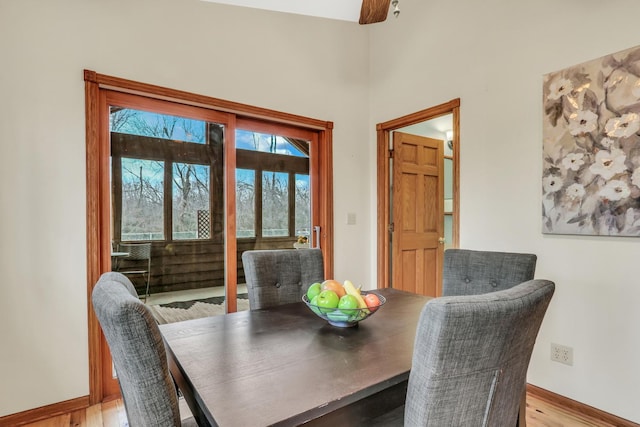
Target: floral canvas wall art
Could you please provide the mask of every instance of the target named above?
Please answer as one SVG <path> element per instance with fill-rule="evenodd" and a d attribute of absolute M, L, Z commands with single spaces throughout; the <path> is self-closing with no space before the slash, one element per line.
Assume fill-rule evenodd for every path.
<path fill-rule="evenodd" d="M 618 236 L 640 236 L 640 47 L 636 47 L 543 76 L 543 147 L 542 200 L 544 233 Z"/>

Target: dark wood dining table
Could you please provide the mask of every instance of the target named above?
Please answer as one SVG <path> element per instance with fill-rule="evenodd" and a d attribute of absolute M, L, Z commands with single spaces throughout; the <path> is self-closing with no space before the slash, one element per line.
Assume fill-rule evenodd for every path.
<path fill-rule="evenodd" d="M 430 298 L 393 289 L 376 290 L 388 300 L 378 311 L 355 327 L 343 328 L 332 326 L 317 316 L 302 302 L 260 310 L 240 312 L 162 325 L 160 329 L 166 344 L 171 373 L 200 425 L 221 426 L 271 426 L 317 425 L 324 426 L 358 425 L 404 403 L 412 356 L 416 326 L 422 308 Z"/>

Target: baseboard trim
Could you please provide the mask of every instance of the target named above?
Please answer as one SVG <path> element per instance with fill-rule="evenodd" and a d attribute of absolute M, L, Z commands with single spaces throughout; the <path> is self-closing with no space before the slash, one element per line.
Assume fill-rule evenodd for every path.
<path fill-rule="evenodd" d="M 572 412 L 578 415 L 585 415 L 597 420 L 619 427 L 640 427 L 640 425 L 633 422 L 582 403 L 552 392 L 531 384 L 527 384 L 527 393 Z"/>
<path fill-rule="evenodd" d="M 5 416 L 0 417 L 0 426 L 19 426 L 62 415 L 89 407 L 89 396 L 85 396 L 52 404 Z"/>
<path fill-rule="evenodd" d="M 598 420 L 620 427 L 640 427 L 640 424 L 635 423 L 598 409 L 531 384 L 527 384 L 527 393 L 577 414 L 578 415 L 585 415 Z M 89 396 L 84 396 L 14 414 L 0 417 L 0 426 L 19 426 L 62 415 L 89 407 Z"/>

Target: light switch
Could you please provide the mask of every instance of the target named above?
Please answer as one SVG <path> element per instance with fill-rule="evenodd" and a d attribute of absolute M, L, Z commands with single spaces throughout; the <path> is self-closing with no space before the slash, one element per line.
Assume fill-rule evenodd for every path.
<path fill-rule="evenodd" d="M 354 213 L 348 213 L 347 216 L 347 225 L 355 225 L 356 223 L 356 214 Z"/>

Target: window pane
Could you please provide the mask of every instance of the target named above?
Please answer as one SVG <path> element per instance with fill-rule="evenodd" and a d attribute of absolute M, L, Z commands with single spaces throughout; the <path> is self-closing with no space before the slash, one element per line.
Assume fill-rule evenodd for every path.
<path fill-rule="evenodd" d="M 271 172 L 265 171 L 262 175 L 262 237 L 289 236 L 289 204 L 288 173 L 283 173 Z"/>
<path fill-rule="evenodd" d="M 246 169 L 236 169 L 236 233 L 238 238 L 247 238 L 256 236 L 255 226 L 256 222 L 255 211 L 255 171 Z"/>
<path fill-rule="evenodd" d="M 444 215 L 444 229 L 445 245 L 445 249 L 452 247 L 453 239 L 453 216 L 451 215 Z"/>
<path fill-rule="evenodd" d="M 445 157 L 444 162 L 444 199 L 453 199 L 453 160 Z"/>
<path fill-rule="evenodd" d="M 172 186 L 173 198 L 173 218 L 172 235 L 174 240 L 187 239 L 209 239 L 211 232 L 210 197 L 209 183 L 210 179 L 210 166 L 181 163 L 173 164 Z"/>
<path fill-rule="evenodd" d="M 160 240 L 164 238 L 163 227 L 164 162 L 160 161 L 122 158 L 122 222 L 121 233 L 123 241 L 140 240 Z"/>
<path fill-rule="evenodd" d="M 310 194 L 309 175 L 295 174 L 295 192 L 295 227 L 297 236 L 305 236 L 309 237 L 311 225 L 310 204 Z"/>
<path fill-rule="evenodd" d="M 202 144 L 206 144 L 205 133 L 205 122 L 198 120 L 125 108 L 119 107 L 111 107 L 110 120 L 110 131 L 133 135 L 145 136 L 166 139 L 179 142 L 188 142 Z"/>
<path fill-rule="evenodd" d="M 308 141 L 304 141 L 292 138 L 243 130 L 236 130 L 236 148 L 257 151 L 289 155 L 299 157 L 309 157 L 309 145 Z"/>

